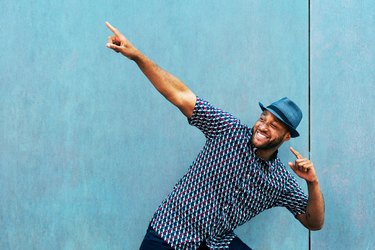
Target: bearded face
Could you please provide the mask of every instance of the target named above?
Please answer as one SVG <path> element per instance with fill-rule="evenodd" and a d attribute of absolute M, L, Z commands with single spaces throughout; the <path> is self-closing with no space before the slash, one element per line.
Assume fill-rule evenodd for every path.
<path fill-rule="evenodd" d="M 264 110 L 257 122 L 254 125 L 252 130 L 253 130 L 251 141 L 254 147 L 265 150 L 276 149 L 285 141 L 290 139 L 290 133 L 285 125 L 279 120 L 270 112 L 266 110 Z"/>

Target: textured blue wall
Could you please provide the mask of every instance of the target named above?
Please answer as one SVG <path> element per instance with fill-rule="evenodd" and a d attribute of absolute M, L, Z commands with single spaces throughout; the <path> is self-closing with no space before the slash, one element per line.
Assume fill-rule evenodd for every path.
<path fill-rule="evenodd" d="M 0 249 L 137 249 L 153 212 L 187 168 L 204 143 L 203 135 L 188 124 L 182 114 L 157 93 L 133 63 L 110 51 L 105 46 L 109 33 L 103 22 L 108 20 L 126 34 L 133 43 L 161 66 L 176 75 L 189 85 L 196 93 L 239 117 L 243 122 L 252 124 L 259 114 L 258 101 L 266 103 L 287 95 L 301 105 L 306 118 L 300 124 L 301 137 L 290 142 L 280 151 L 285 163 L 293 158 L 286 148 L 292 145 L 307 155 L 307 4 L 291 1 L 154 1 L 67 1 L 26 1 L 0 2 L 0 38 L 2 49 L 0 60 L 0 228 Z M 343 238 L 354 244 L 356 237 L 369 236 L 373 229 L 373 215 L 365 198 L 373 188 L 370 170 L 373 160 L 368 144 L 375 138 L 368 136 L 368 129 L 374 127 L 374 119 L 367 116 L 374 99 L 371 91 L 374 74 L 367 71 L 374 63 L 373 37 L 367 24 L 373 24 L 373 17 L 356 18 L 351 34 L 357 34 L 358 43 L 345 32 L 339 33 L 341 15 L 329 18 L 327 7 L 319 3 L 315 8 L 315 15 L 327 22 L 329 26 L 321 20 L 314 23 L 314 75 L 313 158 L 321 175 L 327 203 L 327 222 L 324 230 L 313 234 L 313 244 L 331 248 Z M 307 231 L 284 209 L 271 209 L 236 231 L 243 240 L 256 249 L 307 249 L 308 240 Z M 329 99 L 328 112 L 319 112 L 328 107 L 321 102 L 332 96 L 331 91 L 343 107 L 340 111 L 334 99 Z M 328 114 L 338 111 L 343 115 L 334 120 Z M 363 184 L 362 192 L 352 191 L 356 184 Z M 326 127 L 342 134 L 339 138 L 333 133 L 326 133 Z M 359 202 L 349 199 L 348 193 L 355 194 Z M 361 5 L 361 10 L 368 15 L 373 12 Z M 345 45 L 339 42 L 340 35 L 347 37 Z M 338 148 L 332 158 L 329 150 Z M 352 11 L 338 12 L 350 16 Z M 340 97 L 335 91 L 347 93 Z M 361 51 L 361 55 L 355 52 L 352 47 Z M 330 27 L 338 33 L 330 33 Z M 346 185 L 342 191 L 340 182 Z"/>
<path fill-rule="evenodd" d="M 375 198 L 374 149 L 373 145 L 375 138 L 373 130 L 375 126 L 374 110 L 375 104 L 375 37 L 374 33 L 375 21 L 375 1 L 314 1 L 312 8 L 312 108 L 312 159 L 319 168 L 320 180 L 325 193 L 326 207 L 326 223 L 324 229 L 313 234 L 312 241 L 313 249 L 375 249 L 375 225 L 374 202 Z"/>

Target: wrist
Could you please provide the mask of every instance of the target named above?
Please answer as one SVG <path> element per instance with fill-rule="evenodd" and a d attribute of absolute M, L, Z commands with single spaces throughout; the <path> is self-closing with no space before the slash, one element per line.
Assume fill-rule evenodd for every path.
<path fill-rule="evenodd" d="M 141 63 L 144 58 L 144 56 L 139 50 L 135 50 L 137 51 L 129 58 L 132 60 L 136 63 L 139 64 L 137 63 Z"/>
<path fill-rule="evenodd" d="M 309 181 L 310 180 L 306 180 L 307 184 L 313 186 L 319 185 L 319 183 L 318 178 L 314 178 L 316 179 Z"/>

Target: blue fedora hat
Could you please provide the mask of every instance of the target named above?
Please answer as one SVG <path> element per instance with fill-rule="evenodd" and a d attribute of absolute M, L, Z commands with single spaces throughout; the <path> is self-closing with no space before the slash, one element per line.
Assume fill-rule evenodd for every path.
<path fill-rule="evenodd" d="M 286 97 L 284 97 L 279 100 L 274 102 L 268 106 L 266 107 L 261 103 L 259 101 L 259 105 L 262 110 L 267 110 L 277 117 L 277 118 L 287 126 L 291 134 L 291 137 L 296 137 L 300 136 L 296 129 L 300 122 L 302 118 L 302 112 L 298 106 L 296 104 Z"/>

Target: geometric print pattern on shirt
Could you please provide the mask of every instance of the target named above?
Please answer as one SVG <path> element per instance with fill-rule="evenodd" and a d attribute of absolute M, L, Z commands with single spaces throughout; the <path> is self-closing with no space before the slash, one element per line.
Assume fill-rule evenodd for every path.
<path fill-rule="evenodd" d="M 206 137 L 206 143 L 201 151 L 186 173 L 174 187 L 172 191 L 159 207 L 152 218 L 151 226 L 159 235 L 175 249 L 197 249 L 204 239 L 208 247 L 212 249 L 226 249 L 235 235 L 232 230 L 246 222 L 264 210 L 277 206 L 284 206 L 294 215 L 305 213 L 307 202 L 307 197 L 304 193 L 294 177 L 288 172 L 278 157 L 267 162 L 257 157 L 250 141 L 252 130 L 230 114 L 215 107 L 206 101 L 197 97 L 192 117 L 188 120 L 190 124 L 200 129 Z"/>

